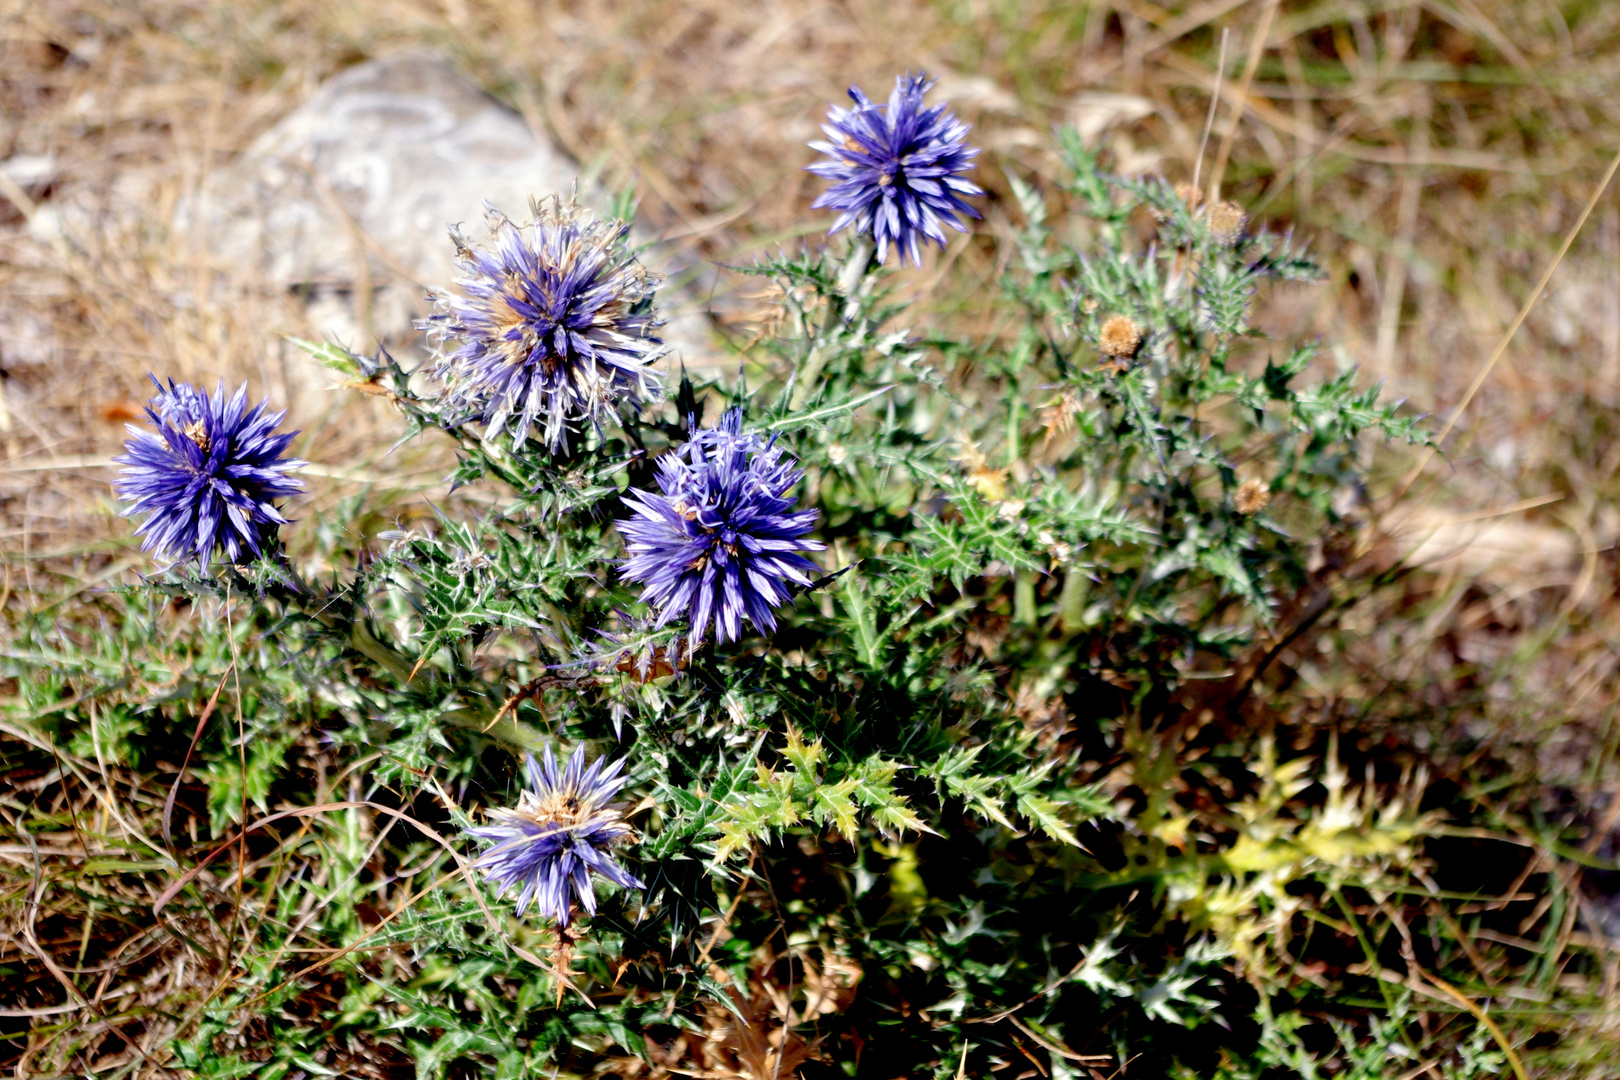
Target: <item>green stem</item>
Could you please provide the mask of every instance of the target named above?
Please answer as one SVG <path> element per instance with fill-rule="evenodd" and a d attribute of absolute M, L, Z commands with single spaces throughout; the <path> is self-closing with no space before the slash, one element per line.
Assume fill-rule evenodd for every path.
<path fill-rule="evenodd" d="M 861 283 L 875 264 L 875 246 L 862 236 L 856 240 L 849 255 L 841 266 L 836 282 L 838 296 L 829 298 L 825 316 L 802 366 L 795 372 L 789 404 L 790 411 L 800 411 L 818 386 L 819 376 L 838 337 L 837 331 Z"/>
<path fill-rule="evenodd" d="M 541 745 L 543 734 L 518 720 L 511 712 L 490 724 L 496 713 L 481 701 L 471 705 L 447 711 L 438 717 L 441 722 L 458 727 L 480 731 L 503 743 L 523 749 L 529 749 Z M 351 623 L 349 643 L 353 649 L 394 676 L 402 687 L 409 683 L 413 674 L 411 663 L 400 653 L 379 641 L 366 626 L 364 615 L 357 610 Z M 288 563 L 287 568 L 293 575 L 301 596 L 313 595 Z M 329 627 L 333 625 L 333 620 L 317 609 L 311 616 Z"/>
<path fill-rule="evenodd" d="M 409 682 L 412 672 L 411 665 L 399 654 L 377 640 L 365 625 L 364 616 L 357 610 L 351 625 L 350 644 L 359 652 L 391 673 L 403 685 Z"/>
<path fill-rule="evenodd" d="M 1353 909 L 1343 895 L 1337 884 L 1330 886 L 1328 891 L 1344 915 L 1353 932 L 1355 937 L 1365 956 L 1370 977 L 1375 981 L 1389 1011 L 1394 1012 L 1395 1004 L 1391 990 L 1380 974 L 1381 966 L 1376 951 L 1367 937 Z"/>
<path fill-rule="evenodd" d="M 1015 619 L 1020 625 L 1033 626 L 1037 621 L 1037 607 L 1033 571 L 1025 569 L 1017 572 L 1015 579 L 1014 614 Z"/>
<path fill-rule="evenodd" d="M 1006 436 L 1007 448 L 1006 466 L 1010 469 L 1016 465 L 1020 451 L 1020 433 L 1021 401 L 1018 395 L 1016 381 L 1011 384 L 1012 392 L 1008 415 Z"/>
<path fill-rule="evenodd" d="M 1065 569 L 1065 576 L 1059 599 L 1059 613 L 1061 629 L 1067 634 L 1076 634 L 1085 628 L 1084 617 L 1090 582 L 1078 568 L 1070 567 Z"/>
<path fill-rule="evenodd" d="M 493 725 L 488 710 L 477 708 L 460 708 L 444 713 L 438 718 L 441 722 L 467 730 L 476 730 L 500 742 L 525 750 L 540 748 L 546 737 L 531 726 L 516 719 L 511 710 Z"/>

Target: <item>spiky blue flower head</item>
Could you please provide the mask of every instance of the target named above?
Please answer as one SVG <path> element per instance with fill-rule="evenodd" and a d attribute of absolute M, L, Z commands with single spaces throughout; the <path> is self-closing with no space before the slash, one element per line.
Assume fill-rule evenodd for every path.
<path fill-rule="evenodd" d="M 138 530 L 144 551 L 157 550 L 175 562 L 195 557 L 205 569 L 220 548 L 230 562 L 238 562 L 245 550 L 259 555 L 287 520 L 275 506 L 275 501 L 302 492 L 303 484 L 285 474 L 307 463 L 284 455 L 296 432 L 276 432 L 285 413 L 266 413 L 263 401 L 249 408 L 245 383 L 227 401 L 221 381 L 211 397 L 171 379 L 167 389 L 153 376 L 158 392 L 145 411 L 156 432 L 130 426 L 124 455 L 113 460 L 124 467 L 115 488 L 119 497 L 129 503 L 122 516 L 146 515 Z"/>
<path fill-rule="evenodd" d="M 509 429 L 514 447 L 523 444 L 533 429 L 551 452 L 562 448 L 570 426 L 588 421 L 598 427 L 622 405 L 635 409 L 662 396 L 661 377 L 649 366 L 667 351 L 652 331 L 662 324 L 650 307 L 657 280 L 625 248 L 629 224 L 597 219 L 582 206 L 553 197 L 545 203 L 530 203 L 534 219 L 520 227 L 486 203 L 490 247 L 474 246 L 454 227 L 450 230 L 464 275 L 456 280 L 460 292 L 435 296 L 435 312 L 420 325 L 442 348 L 435 370 L 453 410 L 486 424 L 486 437 L 494 438 Z"/>
<path fill-rule="evenodd" d="M 701 643 L 711 623 L 721 643 L 741 637 L 741 620 L 746 617 L 763 633 L 775 629 L 773 609 L 790 598 L 789 584 L 808 584 L 817 566 L 798 551 L 824 549 L 824 544 L 804 538 L 819 517 L 815 510 L 794 512 L 796 500 L 790 493 L 803 474 L 796 462 L 775 445 L 775 439 L 743 432 L 741 409 L 732 409 L 715 428 L 695 430 L 680 450 L 659 458 L 658 492 L 632 491 L 627 498 L 633 516 L 619 521 L 629 556 L 621 566 L 622 577 L 645 585 L 641 599 L 655 610 L 657 627 L 685 615 L 691 649 Z"/>
<path fill-rule="evenodd" d="M 565 928 L 569 923 L 575 897 L 589 915 L 597 911 L 592 872 L 622 887 L 640 889 L 645 886 L 615 861 L 611 848 L 635 838 L 634 830 L 622 820 L 622 811 L 607 804 L 629 779 L 621 775 L 624 763 L 599 758 L 586 768 L 583 747 L 578 747 L 561 769 L 548 745 L 541 763 L 532 754 L 525 757 L 528 785 L 515 809 L 497 808 L 488 813 L 497 824 L 467 830 L 470 835 L 493 844 L 473 862 L 496 885 L 498 896 L 517 886 L 516 914 L 522 915 L 532 902 L 538 912 Z"/>
<path fill-rule="evenodd" d="M 983 194 L 982 189 L 962 176 L 980 151 L 964 142 L 968 126 L 942 105 L 923 107 L 922 96 L 934 85 L 924 74 L 900 76 L 886 106 L 872 103 L 858 87 L 849 88 L 854 108 L 831 107 L 824 129 L 829 141 L 808 144 L 829 158 L 806 169 L 835 183 L 812 204 L 812 208 L 831 208 L 842 212 L 829 233 L 854 225 L 858 233 L 870 234 L 876 242 L 878 261 L 884 261 L 891 242 L 900 253 L 901 263 L 920 264 L 919 237 L 933 241 L 943 249 L 947 243 L 941 224 L 965 233 L 959 214 L 981 217 L 962 197 Z"/>

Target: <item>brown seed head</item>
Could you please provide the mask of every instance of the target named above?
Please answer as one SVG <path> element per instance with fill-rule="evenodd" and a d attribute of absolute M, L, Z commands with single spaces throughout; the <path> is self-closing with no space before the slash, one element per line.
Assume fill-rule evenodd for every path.
<path fill-rule="evenodd" d="M 1238 513 L 1245 516 L 1257 513 L 1265 509 L 1271 501 L 1271 493 L 1268 485 L 1262 480 L 1252 477 L 1242 482 L 1234 496 L 1234 506 Z"/>
<path fill-rule="evenodd" d="M 1210 235 L 1215 242 L 1224 247 L 1234 246 L 1242 236 L 1247 222 L 1246 214 L 1237 204 L 1230 202 L 1222 202 L 1214 205 L 1209 209 L 1207 217 Z"/>
<path fill-rule="evenodd" d="M 678 657 L 672 661 L 664 647 L 656 646 L 649 655 L 638 656 L 627 651 L 619 659 L 616 665 L 616 670 L 627 675 L 635 682 L 646 683 L 675 674 L 678 665 L 684 667 L 684 661 Z"/>
<path fill-rule="evenodd" d="M 540 825 L 567 828 L 574 826 L 599 811 L 594 804 L 582 801 L 577 792 L 565 788 L 538 794 L 525 790 L 517 808 L 503 812 L 510 817 L 523 819 Z M 607 817 L 617 817 L 616 812 L 604 811 Z"/>
<path fill-rule="evenodd" d="M 1204 197 L 1200 189 L 1190 183 L 1184 182 L 1175 186 L 1174 193 L 1187 207 L 1190 211 L 1194 211 L 1202 204 Z"/>
<path fill-rule="evenodd" d="M 1046 432 L 1043 446 L 1059 435 L 1065 435 L 1075 429 L 1075 417 L 1081 412 L 1082 402 L 1079 394 L 1073 387 L 1065 387 L 1059 397 L 1050 402 L 1042 408 L 1039 414 Z"/>
<path fill-rule="evenodd" d="M 1119 360 L 1131 358 L 1135 355 L 1142 342 L 1142 331 L 1134 321 L 1124 315 L 1116 315 L 1105 321 L 1100 330 L 1099 343 L 1103 355 Z"/>

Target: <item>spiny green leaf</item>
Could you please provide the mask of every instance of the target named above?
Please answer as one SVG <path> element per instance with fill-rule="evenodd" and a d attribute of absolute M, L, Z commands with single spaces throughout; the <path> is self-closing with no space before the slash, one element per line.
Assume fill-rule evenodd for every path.
<path fill-rule="evenodd" d="M 1045 796 L 1033 793 L 1017 795 L 1016 804 L 1020 812 L 1045 834 L 1062 842 L 1078 848 L 1084 847 L 1063 819 L 1060 804 Z"/>

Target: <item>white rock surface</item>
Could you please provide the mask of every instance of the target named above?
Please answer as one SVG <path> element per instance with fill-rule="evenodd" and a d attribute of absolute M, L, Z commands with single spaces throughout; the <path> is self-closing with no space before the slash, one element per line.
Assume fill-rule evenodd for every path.
<path fill-rule="evenodd" d="M 37 189 L 50 183 L 57 176 L 57 163 L 52 155 L 17 155 L 0 162 L 0 173 L 4 173 L 8 179 L 26 191 L 31 188 Z"/>
<path fill-rule="evenodd" d="M 427 287 L 447 287 L 457 272 L 446 226 L 459 222 L 470 238 L 481 238 L 486 200 L 519 221 L 527 218 L 529 200 L 574 190 L 580 168 L 513 111 L 483 92 L 440 53 L 416 48 L 358 65 L 330 78 L 303 104 L 250 145 L 238 159 L 206 180 L 197 199 L 180 209 L 179 226 L 200 231 L 221 272 L 246 284 L 299 290 L 309 297 L 308 314 L 317 329 L 368 352 L 372 336 L 396 348 L 417 340 L 411 321 L 427 311 L 421 296 Z M 666 335 L 691 364 L 712 350 L 702 316 L 687 315 L 666 328 Z M 601 211 L 607 202 L 595 187 L 580 187 L 580 200 Z"/>
<path fill-rule="evenodd" d="M 521 218 L 529 197 L 569 191 L 579 174 L 576 164 L 529 129 L 521 117 L 481 92 L 438 54 L 415 50 L 350 68 L 324 83 L 310 99 L 253 143 L 233 166 L 212 178 L 197 225 L 208 230 L 209 246 L 228 263 L 248 263 L 277 283 L 319 285 L 354 284 L 362 253 L 373 262 L 367 273 L 407 275 L 420 285 L 445 281 L 455 271 L 445 227 L 455 221 L 477 226 L 485 199 Z"/>

